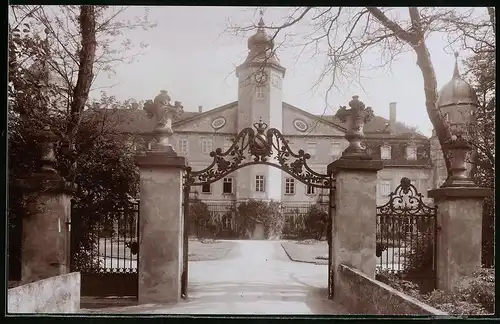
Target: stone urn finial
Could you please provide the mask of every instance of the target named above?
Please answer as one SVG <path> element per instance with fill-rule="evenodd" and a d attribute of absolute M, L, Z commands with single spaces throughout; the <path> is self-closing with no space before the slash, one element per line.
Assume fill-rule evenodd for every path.
<path fill-rule="evenodd" d="M 56 163 L 55 150 L 55 146 L 59 138 L 51 129 L 50 126 L 45 126 L 43 130 L 36 136 L 39 143 L 41 153 L 40 166 L 37 175 L 48 179 L 56 180 L 60 180 L 61 177 L 55 168 Z"/>
<path fill-rule="evenodd" d="M 359 100 L 359 96 L 353 96 L 353 98 L 349 103 L 350 110 L 343 106 L 342 105 L 335 115 L 343 122 L 347 122 L 347 131 L 345 137 L 349 141 L 349 145 L 342 153 L 342 159 L 347 159 L 370 160 L 371 158 L 368 154 L 362 142 L 365 137 L 363 130 L 364 124 L 372 119 L 374 115 L 371 107 L 366 107 L 364 103 Z"/>
<path fill-rule="evenodd" d="M 464 135 L 462 129 L 453 129 L 452 127 L 450 134 L 451 134 L 443 146 L 449 150 L 450 160 L 451 165 L 450 168 L 450 173 L 448 177 L 441 187 L 477 187 L 473 180 L 469 176 L 467 166 L 467 155 L 471 152 L 472 146 Z"/>
<path fill-rule="evenodd" d="M 172 124 L 172 120 L 180 115 L 183 111 L 183 107 L 180 101 L 175 101 L 173 106 L 169 103 L 171 99 L 167 91 L 161 90 L 159 95 L 156 96 L 153 101 L 151 100 L 146 101 L 143 108 L 146 112 L 149 119 L 155 117 L 156 123 L 155 127 L 153 131 L 156 141 L 152 147 L 152 151 L 155 151 L 171 155 L 177 155 L 170 141 L 170 137 L 173 135 Z"/>

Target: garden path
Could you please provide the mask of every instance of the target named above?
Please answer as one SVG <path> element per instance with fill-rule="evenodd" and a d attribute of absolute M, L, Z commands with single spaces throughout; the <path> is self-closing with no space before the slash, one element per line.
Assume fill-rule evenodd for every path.
<path fill-rule="evenodd" d="M 237 241 L 235 246 L 225 259 L 209 261 L 189 262 L 189 280 L 188 299 L 174 305 L 162 305 L 152 304 L 81 311 L 96 313 L 136 314 L 140 313 L 155 314 L 265 314 L 269 315 L 304 314 L 345 314 L 344 309 L 332 301 L 327 299 L 327 267 L 312 264 L 291 262 L 283 250 L 279 241 Z"/>

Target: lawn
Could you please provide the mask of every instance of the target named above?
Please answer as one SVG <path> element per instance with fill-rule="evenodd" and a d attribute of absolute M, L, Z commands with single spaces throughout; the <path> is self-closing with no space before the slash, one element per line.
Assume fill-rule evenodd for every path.
<path fill-rule="evenodd" d="M 216 260 L 220 259 L 225 258 L 235 245 L 235 242 L 227 241 L 218 241 L 207 243 L 203 243 L 199 241 L 195 240 L 189 240 L 189 252 L 188 257 L 189 261 L 201 261 Z"/>
<path fill-rule="evenodd" d="M 313 263 L 320 264 L 328 264 L 327 257 L 328 259 L 328 245 L 326 241 L 308 240 L 303 241 L 291 241 L 283 242 L 282 246 L 292 261 Z M 385 268 L 390 268 L 396 270 L 402 270 L 403 264 L 405 260 L 404 256 L 399 257 L 399 252 L 401 252 L 405 249 L 389 248 L 383 252 L 381 257 L 378 257 L 376 265 Z"/>
<path fill-rule="evenodd" d="M 328 245 L 326 241 L 307 240 L 305 241 L 288 241 L 281 244 L 285 251 L 287 253 L 291 260 L 299 262 L 305 262 L 326 265 L 328 264 Z"/>
<path fill-rule="evenodd" d="M 194 261 L 217 260 L 225 257 L 235 244 L 234 242 L 224 241 L 208 241 L 207 243 L 203 243 L 197 240 L 189 240 L 189 253 L 188 255 L 189 261 Z M 131 260 L 137 260 L 137 255 L 132 255 L 129 248 L 125 247 L 124 243 L 115 241 L 111 245 L 108 239 L 104 245 L 104 239 L 101 239 L 100 246 L 100 254 L 101 256 L 105 255 L 109 257 Z"/>

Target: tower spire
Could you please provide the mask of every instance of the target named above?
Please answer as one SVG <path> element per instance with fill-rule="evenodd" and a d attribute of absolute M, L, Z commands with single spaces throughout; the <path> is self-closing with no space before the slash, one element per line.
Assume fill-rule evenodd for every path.
<path fill-rule="evenodd" d="M 260 19 L 258 23 L 259 30 L 260 29 L 262 29 L 265 25 L 264 20 L 263 22 L 263 17 L 264 13 L 262 9 L 260 11 Z"/>
<path fill-rule="evenodd" d="M 457 52 L 454 53 L 455 59 L 455 65 L 453 75 L 454 80 L 456 78 L 460 78 L 460 75 L 458 67 L 458 59 L 459 53 Z"/>

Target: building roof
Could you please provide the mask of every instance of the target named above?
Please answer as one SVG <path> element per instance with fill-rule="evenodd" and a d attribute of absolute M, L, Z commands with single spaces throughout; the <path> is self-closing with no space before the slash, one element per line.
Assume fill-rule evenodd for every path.
<path fill-rule="evenodd" d="M 154 119 L 149 119 L 146 114 L 142 109 L 86 109 L 83 114 L 83 118 L 95 118 L 99 116 L 105 117 L 110 124 L 115 126 L 119 132 L 126 133 L 150 133 L 154 127 Z M 364 131 L 367 135 L 372 134 L 374 135 L 378 133 L 385 136 L 396 137 L 400 136 L 405 137 L 411 136 L 424 139 L 427 137 L 409 128 L 401 123 L 396 123 L 396 133 L 393 135 L 389 135 L 388 120 L 379 116 L 375 116 L 372 120 L 365 125 Z M 233 107 L 237 106 L 237 100 L 225 105 L 209 110 L 202 112 L 185 111 L 172 122 L 174 127 L 188 121 Z M 347 127 L 346 123 L 341 122 L 338 118 L 333 115 L 314 115 L 292 105 L 283 102 L 283 107 L 292 108 L 300 111 L 306 115 L 317 118 L 321 120 L 334 125 L 343 130 Z"/>
<path fill-rule="evenodd" d="M 364 130 L 365 133 L 389 133 L 389 120 L 380 116 L 375 116 L 372 120 L 365 125 Z M 396 126 L 395 133 L 396 136 L 401 135 L 413 135 L 417 137 L 426 138 L 425 136 L 413 130 L 407 126 L 400 122 L 396 122 Z M 324 115 L 319 117 L 344 128 L 347 127 L 346 123 L 341 122 L 338 118 L 333 115 Z"/>

